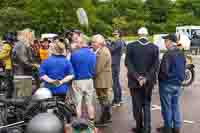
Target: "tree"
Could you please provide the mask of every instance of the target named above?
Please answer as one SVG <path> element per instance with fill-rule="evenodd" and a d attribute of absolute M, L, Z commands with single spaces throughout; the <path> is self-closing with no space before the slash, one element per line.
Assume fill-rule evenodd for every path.
<path fill-rule="evenodd" d="M 126 17 L 115 17 L 117 18 L 113 18 L 112 24 L 113 23 L 112 25 L 113 29 L 127 30 L 128 28 L 128 23 L 126 19 Z"/>
<path fill-rule="evenodd" d="M 100 2 L 100 0 L 57 0 L 59 1 L 51 0 L 0 0 L 0 33 L 7 31 L 17 30 L 24 28 L 31 28 L 35 30 L 38 35 L 45 32 L 62 32 L 66 28 L 78 28 L 83 30 L 87 33 L 97 32 L 105 34 L 110 35 L 113 29 L 118 28 L 116 29 L 122 30 L 129 33 L 135 33 L 139 27 L 144 26 L 148 27 L 152 33 L 169 32 L 174 32 L 177 25 L 200 25 L 200 4 L 199 0 L 176 0 L 174 3 L 170 0 L 146 0 L 145 2 L 142 0 L 108 0 L 105 2 Z M 86 29 L 79 24 L 76 14 L 76 10 L 79 8 L 84 8 L 87 14 L 89 21 L 89 29 Z"/>
<path fill-rule="evenodd" d="M 0 12 L 0 21 L 1 19 L 0 24 L 1 34 L 5 32 L 12 31 L 16 31 L 23 28 L 24 27 L 28 26 L 29 24 L 30 19 L 28 15 L 22 10 L 12 7 L 6 7 L 8 8 L 1 9 Z"/>
<path fill-rule="evenodd" d="M 57 33 L 58 32 L 62 32 L 64 28 L 75 27 L 78 25 L 78 24 L 75 11 L 74 11 L 70 1 L 62 0 L 60 0 L 56 2 L 53 0 L 27 0 L 26 3 L 25 9 L 26 11 L 32 19 L 31 28 L 35 29 L 40 35 L 40 33 L 49 32 L 53 32 Z"/>
<path fill-rule="evenodd" d="M 166 22 L 168 15 L 169 9 L 171 8 L 172 2 L 169 0 L 146 0 L 145 5 L 147 10 L 150 14 L 149 18 L 148 19 L 153 22 L 155 23 L 159 23 Z"/>
<path fill-rule="evenodd" d="M 25 0 L 0 0 L 0 7 L 3 8 L 12 7 L 19 8 L 23 8 L 25 3 Z"/>

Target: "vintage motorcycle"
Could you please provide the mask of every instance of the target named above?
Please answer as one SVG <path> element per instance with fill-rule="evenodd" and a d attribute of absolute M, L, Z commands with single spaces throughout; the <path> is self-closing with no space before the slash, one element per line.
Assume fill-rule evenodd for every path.
<path fill-rule="evenodd" d="M 47 112 L 54 113 L 60 120 L 65 121 L 69 123 L 74 115 L 75 116 L 77 115 L 70 105 L 59 99 L 59 97 L 54 97 L 52 96 L 50 91 L 46 88 L 40 88 L 35 92 L 33 96 L 29 97 L 27 97 L 7 99 L 4 94 L 0 94 L 0 133 L 12 133 L 16 130 L 16 133 L 24 133 L 27 123 L 35 116 L 40 113 Z"/>
<path fill-rule="evenodd" d="M 192 57 L 188 55 L 184 56 L 186 57 L 186 65 L 185 74 L 185 78 L 182 84 L 182 86 L 186 86 L 184 87 L 191 85 L 193 82 L 195 78 L 195 70 L 194 69 L 195 67 L 192 60 Z"/>
<path fill-rule="evenodd" d="M 185 55 L 186 61 L 185 77 L 184 81 L 182 82 L 182 86 L 184 87 L 188 86 L 192 84 L 195 78 L 195 71 L 194 69 L 195 67 L 193 63 L 192 56 L 186 54 L 185 47 L 188 51 L 187 47 L 191 45 L 192 45 L 190 41 L 190 45 L 189 45 L 188 41 L 189 43 L 189 38 L 183 34 L 179 33 L 180 34 L 177 34 L 178 41 L 177 46 L 180 50 L 182 50 Z"/>

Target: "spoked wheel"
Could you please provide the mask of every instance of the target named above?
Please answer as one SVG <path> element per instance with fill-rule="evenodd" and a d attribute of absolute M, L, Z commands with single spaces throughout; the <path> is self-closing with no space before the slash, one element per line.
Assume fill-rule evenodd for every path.
<path fill-rule="evenodd" d="M 188 86 L 192 84 L 194 80 L 195 74 L 195 73 L 193 69 L 188 69 L 188 67 L 185 71 L 185 78 L 182 84 L 182 86 Z"/>
<path fill-rule="evenodd" d="M 7 123 L 7 111 L 5 107 L 0 106 L 0 127 L 3 126 L 5 126 Z M 0 133 L 2 133 L 6 131 L 6 129 L 0 129 Z"/>

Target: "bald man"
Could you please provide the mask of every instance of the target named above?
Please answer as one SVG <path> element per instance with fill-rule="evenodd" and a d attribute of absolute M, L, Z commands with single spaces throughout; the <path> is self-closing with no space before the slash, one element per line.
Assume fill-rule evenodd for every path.
<path fill-rule="evenodd" d="M 104 45 L 106 45 L 105 40 L 103 36 L 98 34 L 99 35 L 94 35 L 92 38 L 92 46 L 96 54 L 96 72 L 94 80 L 94 87 L 96 88 L 96 92 L 101 106 L 102 112 L 102 114 L 99 121 L 96 126 L 99 126 L 104 125 L 109 123 L 111 118 L 111 114 L 110 109 L 111 105 L 110 104 L 108 92 L 109 88 L 112 88 L 112 83 L 113 85 L 112 78 L 112 74 L 111 63 L 112 65 L 111 55 L 109 49 Z"/>

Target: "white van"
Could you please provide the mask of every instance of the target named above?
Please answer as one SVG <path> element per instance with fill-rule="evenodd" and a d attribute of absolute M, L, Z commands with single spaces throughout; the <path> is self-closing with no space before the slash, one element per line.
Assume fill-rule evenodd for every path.
<path fill-rule="evenodd" d="M 200 33 L 200 26 L 180 26 L 176 27 L 176 33 L 182 33 L 188 36 L 190 40 L 192 39 L 194 34 L 197 33 L 197 34 Z"/>

